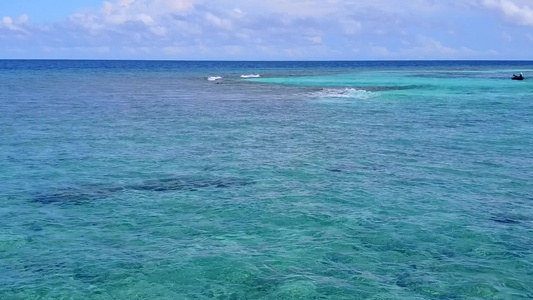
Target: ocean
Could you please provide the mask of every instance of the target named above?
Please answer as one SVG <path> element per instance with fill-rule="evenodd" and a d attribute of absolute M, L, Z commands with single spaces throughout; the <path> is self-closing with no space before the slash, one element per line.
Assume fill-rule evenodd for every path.
<path fill-rule="evenodd" d="M 203 61 L 80 61 L 0 60 L 0 300 L 38 299 L 402 299 L 533 299 L 533 61 L 510 61 L 227 62 Z M 523 72 L 525 81 L 512 81 L 509 76 Z"/>

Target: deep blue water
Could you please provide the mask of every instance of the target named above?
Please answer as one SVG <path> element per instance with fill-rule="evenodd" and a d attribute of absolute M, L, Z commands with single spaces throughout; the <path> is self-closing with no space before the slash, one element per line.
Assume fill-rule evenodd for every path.
<path fill-rule="evenodd" d="M 136 61 L 34 61 L 0 60 L 0 289 L 1 299 L 533 299 L 533 62 L 503 61 L 250 62 Z M 523 71 L 526 81 L 512 81 L 509 76 Z M 260 78 L 240 77 L 259 73 Z"/>

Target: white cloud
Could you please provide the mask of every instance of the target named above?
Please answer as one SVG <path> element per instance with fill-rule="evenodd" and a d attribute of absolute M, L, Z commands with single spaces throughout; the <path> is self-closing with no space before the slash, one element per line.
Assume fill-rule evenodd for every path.
<path fill-rule="evenodd" d="M 239 8 L 234 8 L 233 11 L 233 13 L 239 16 L 243 16 L 246 14 Z"/>
<path fill-rule="evenodd" d="M 130 54 L 134 55 L 139 54 L 148 54 L 153 51 L 150 48 L 146 47 L 122 47 L 122 50 L 127 53 Z"/>
<path fill-rule="evenodd" d="M 25 35 L 29 35 L 30 33 L 29 31 L 22 27 L 24 27 L 29 21 L 29 17 L 25 14 L 20 16 L 17 20 L 12 20 L 14 19 L 8 16 L 4 16 L 2 19 L 2 22 L 0 22 L 0 28 L 6 28 L 19 34 Z"/>
<path fill-rule="evenodd" d="M 101 9 L 97 12 L 91 11 L 80 12 L 70 16 L 70 21 L 75 24 L 90 31 L 91 34 L 97 34 L 103 30 L 116 30 L 116 26 L 125 26 L 129 23 L 138 23 L 143 25 L 147 32 L 151 33 L 157 36 L 166 36 L 167 30 L 163 20 L 173 13 L 182 13 L 191 10 L 194 6 L 193 0 L 115 0 L 112 2 L 108 1 L 104 1 Z"/>
<path fill-rule="evenodd" d="M 478 28 L 499 25 L 499 32 L 508 32 L 512 37 L 527 36 L 528 32 L 518 32 L 507 24 L 498 24 L 496 19 L 487 15 L 489 11 L 500 11 L 502 15 L 520 24 L 530 24 L 531 15 L 530 0 L 414 0 L 410 1 L 390 0 L 361 1 L 357 0 L 165 0 L 107 0 L 99 7 L 79 11 L 62 22 L 39 24 L 31 24 L 28 16 L 0 18 L 0 42 L 11 46 L 41 49 L 45 47 L 62 48 L 64 53 L 70 48 L 74 54 L 91 53 L 132 56 L 138 58 L 222 58 L 237 55 L 244 58 L 295 59 L 337 59 L 393 58 L 398 59 L 421 58 L 430 59 L 472 57 L 493 55 L 485 49 L 501 41 L 501 36 L 497 34 L 479 38 Z M 522 40 L 528 43 L 528 37 L 524 39 L 516 38 L 506 44 L 518 44 Z M 465 26 L 470 17 L 474 17 L 475 27 Z M 104 47 L 108 47 L 108 51 L 96 51 Z M 442 33 L 453 32 L 453 37 Z"/>
<path fill-rule="evenodd" d="M 415 53 L 428 54 L 432 54 L 430 53 L 437 54 L 452 55 L 457 53 L 458 51 L 455 49 L 448 47 L 444 46 L 441 42 L 427 37 L 421 37 L 419 46 L 416 47 L 411 50 Z"/>
<path fill-rule="evenodd" d="M 73 24 L 79 26 L 88 30 L 91 34 L 95 34 L 98 30 L 105 28 L 104 24 L 103 23 L 99 21 L 98 16 L 90 14 L 84 13 L 77 13 L 70 16 L 69 17 L 69 21 Z"/>
<path fill-rule="evenodd" d="M 359 33 L 362 29 L 363 28 L 362 23 L 357 21 L 351 20 L 344 20 L 340 22 L 345 34 L 349 35 L 353 35 Z"/>
<path fill-rule="evenodd" d="M 233 56 L 237 55 L 242 54 L 243 50 L 243 48 L 239 46 L 233 45 L 229 46 L 225 46 L 224 49 L 225 53 L 229 55 Z"/>
<path fill-rule="evenodd" d="M 151 32 L 158 36 L 162 36 L 162 37 L 166 36 L 167 30 L 168 29 L 163 26 L 162 26 L 156 25 L 158 26 L 151 26 L 150 29 Z"/>
<path fill-rule="evenodd" d="M 512 22 L 523 25 L 533 26 L 533 8 L 522 2 L 515 0 L 484 0 L 483 4 L 488 7 L 499 11 Z"/>
<path fill-rule="evenodd" d="M 135 19 L 140 13 L 151 17 L 155 17 L 171 13 L 187 11 L 193 8 L 194 6 L 193 0 L 116 0 L 113 2 L 104 1 L 102 12 L 108 16 L 118 15 L 122 16 L 126 19 Z"/>
<path fill-rule="evenodd" d="M 512 35 L 505 31 L 502 31 L 500 34 L 501 39 L 506 40 L 504 41 L 509 42 L 513 41 L 513 39 Z"/>
<path fill-rule="evenodd" d="M 29 21 L 29 16 L 26 14 L 22 14 L 24 15 L 19 16 L 18 21 L 19 24 L 27 24 Z"/>
<path fill-rule="evenodd" d="M 372 56 L 384 57 L 388 57 L 392 55 L 392 53 L 386 47 L 382 46 L 370 46 L 370 52 Z"/>
<path fill-rule="evenodd" d="M 205 17 L 207 21 L 208 22 L 214 26 L 221 29 L 226 30 L 231 30 L 232 26 L 232 24 L 230 20 L 225 19 L 218 17 L 213 14 L 209 12 L 208 12 Z"/>
<path fill-rule="evenodd" d="M 492 49 L 483 51 L 476 50 L 463 46 L 456 48 L 443 45 L 440 41 L 427 37 L 421 36 L 413 43 L 406 41 L 403 43 L 405 47 L 403 48 L 392 50 L 382 46 L 370 46 L 370 53 L 374 56 L 392 59 L 448 59 L 471 58 L 479 58 L 477 57 L 489 58 L 498 55 L 498 52 Z"/>
<path fill-rule="evenodd" d="M 253 0 L 248 3 L 262 8 L 259 9 L 273 13 L 302 16 L 322 16 L 332 14 L 339 11 L 343 5 L 343 1 L 337 0 L 324 0 L 320 1 L 314 0 L 293 0 L 289 1 L 285 0 L 273 0 L 267 1 L 257 0 Z"/>
<path fill-rule="evenodd" d="M 307 41 L 308 40 L 316 44 L 322 44 L 322 37 L 320 36 L 314 36 L 310 37 L 307 37 Z"/>
<path fill-rule="evenodd" d="M 461 56 L 460 50 L 455 49 L 450 47 L 444 46 L 441 42 L 431 38 L 422 36 L 418 38 L 416 42 L 412 44 L 407 48 L 400 49 L 393 53 L 389 53 L 389 56 L 401 57 L 405 57 L 411 59 L 419 59 L 442 58 L 457 58 Z"/>
<path fill-rule="evenodd" d="M 185 47 L 179 47 L 173 46 L 171 47 L 167 47 L 163 48 L 164 53 L 174 56 L 175 55 L 181 55 L 189 53 Z"/>
<path fill-rule="evenodd" d="M 284 55 L 290 58 L 295 58 L 300 59 L 303 57 L 304 57 L 303 51 L 301 49 L 291 48 L 287 48 L 282 51 Z"/>
<path fill-rule="evenodd" d="M 99 47 L 53 47 L 45 46 L 42 51 L 51 54 L 72 53 L 84 55 L 84 54 L 88 54 L 105 55 L 110 53 L 111 49 L 108 47 L 103 46 Z"/>
<path fill-rule="evenodd" d="M 478 56 L 487 57 L 492 57 L 498 54 L 499 53 L 495 50 L 491 49 L 484 51 L 479 51 L 471 49 L 467 47 L 461 47 L 458 51 L 459 54 L 463 57 L 480 57 Z"/>

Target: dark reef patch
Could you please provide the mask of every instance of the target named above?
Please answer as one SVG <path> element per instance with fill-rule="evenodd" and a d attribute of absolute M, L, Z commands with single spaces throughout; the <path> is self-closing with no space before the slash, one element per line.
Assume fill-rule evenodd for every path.
<path fill-rule="evenodd" d="M 179 191 L 197 191 L 203 189 L 220 189 L 246 186 L 254 183 L 253 181 L 236 178 L 214 178 L 200 177 L 185 176 L 181 177 L 176 177 L 151 180 L 147 180 L 136 184 L 132 184 L 121 186 L 96 186 L 69 188 L 59 189 L 49 192 L 39 193 L 33 197 L 32 201 L 41 204 L 51 204 L 56 203 L 71 204 L 75 205 L 91 201 L 99 200 L 107 198 L 118 192 L 129 190 L 142 191 L 162 192 Z"/>
<path fill-rule="evenodd" d="M 51 192 L 39 193 L 33 198 L 33 202 L 44 204 L 60 203 L 79 204 L 83 202 L 106 198 L 113 192 L 108 189 L 97 190 L 90 188 L 64 188 L 66 189 L 61 189 Z"/>
<path fill-rule="evenodd" d="M 126 189 L 145 191 L 156 191 L 160 192 L 186 190 L 187 191 L 195 191 L 200 189 L 213 188 L 226 188 L 249 185 L 252 182 L 233 178 L 223 178 L 213 179 L 189 177 L 181 177 L 177 178 L 169 178 L 154 180 L 150 180 L 134 185 L 127 186 Z"/>
<path fill-rule="evenodd" d="M 490 220 L 500 223 L 505 224 L 519 224 L 520 222 L 520 221 L 509 218 L 501 217 L 494 217 Z"/>

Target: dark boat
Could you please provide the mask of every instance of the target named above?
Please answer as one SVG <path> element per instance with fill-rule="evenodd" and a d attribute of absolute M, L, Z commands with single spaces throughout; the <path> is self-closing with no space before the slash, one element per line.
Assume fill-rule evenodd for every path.
<path fill-rule="evenodd" d="M 514 80 L 524 80 L 523 74 L 521 72 L 519 76 L 518 76 L 514 74 L 513 75 L 511 79 Z"/>

